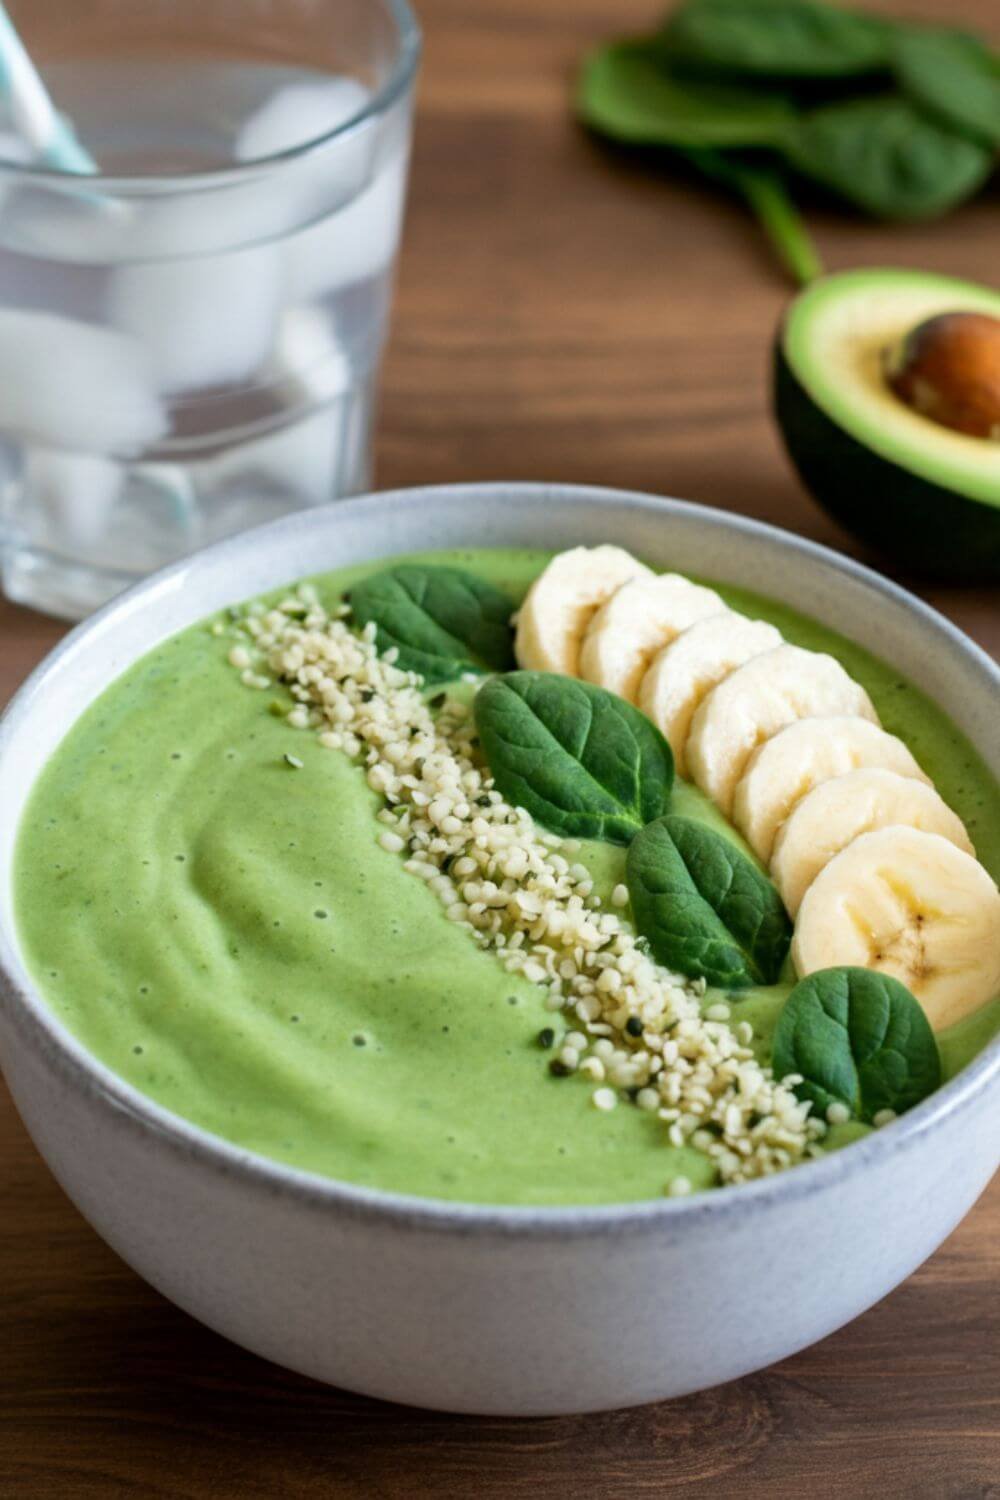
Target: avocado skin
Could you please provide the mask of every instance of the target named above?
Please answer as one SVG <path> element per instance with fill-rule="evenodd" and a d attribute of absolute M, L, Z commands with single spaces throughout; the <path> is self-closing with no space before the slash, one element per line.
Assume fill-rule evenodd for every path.
<path fill-rule="evenodd" d="M 1000 581 L 1000 509 L 929 481 L 879 455 L 842 430 L 818 406 L 790 368 L 779 337 L 774 350 L 773 383 L 774 412 L 788 452 L 803 483 L 816 501 L 857 538 L 918 574 L 961 581 Z"/>

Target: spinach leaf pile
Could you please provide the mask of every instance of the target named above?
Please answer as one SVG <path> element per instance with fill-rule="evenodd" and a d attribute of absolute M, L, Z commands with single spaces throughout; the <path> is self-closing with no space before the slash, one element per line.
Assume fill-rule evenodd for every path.
<path fill-rule="evenodd" d="M 900 221 L 938 217 L 978 191 L 994 172 L 1000 141 L 1000 74 L 995 57 L 979 38 L 958 30 L 892 21 L 818 0 L 683 0 L 655 35 L 615 42 L 586 60 L 577 87 L 577 109 L 587 126 L 623 145 L 670 150 L 676 158 L 745 198 L 789 272 L 801 283 L 820 273 L 821 263 L 789 194 L 789 178 L 806 178 L 871 216 Z"/>
<path fill-rule="evenodd" d="M 773 1066 L 776 1079 L 801 1074 L 796 1093 L 812 1102 L 823 1116 L 831 1104 L 845 1105 L 852 1115 L 871 1124 L 881 1111 L 904 1112 L 936 1089 L 941 1081 L 940 1059 L 935 1037 L 923 1009 L 902 983 L 887 975 L 861 968 L 839 967 L 816 972 L 801 981 L 792 992 L 779 1017 L 773 1044 Z"/>

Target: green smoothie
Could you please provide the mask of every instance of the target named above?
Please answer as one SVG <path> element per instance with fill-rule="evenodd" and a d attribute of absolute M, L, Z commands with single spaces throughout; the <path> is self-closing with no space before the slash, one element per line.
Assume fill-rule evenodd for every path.
<path fill-rule="evenodd" d="M 108 1067 L 169 1110 L 224 1138 L 289 1165 L 365 1186 L 470 1202 L 536 1204 L 605 1203 L 660 1197 L 669 1178 L 683 1172 L 695 1187 L 711 1184 L 714 1170 L 699 1150 L 667 1146 L 660 1120 L 631 1107 L 598 1113 L 582 1080 L 550 1077 L 537 1034 L 554 1023 L 537 986 L 510 975 L 446 916 L 433 893 L 377 842 L 379 800 L 356 765 L 268 710 L 282 690 L 250 691 L 226 660 L 232 640 L 213 634 L 208 621 L 169 640 L 115 682 L 77 723 L 40 775 L 20 829 L 15 876 L 17 919 L 25 959 L 52 1011 Z M 857 646 L 763 598 L 721 587 L 733 607 L 776 624 L 790 642 L 833 653 L 869 692 L 887 729 L 901 736 L 967 826 L 985 868 L 1000 876 L 1000 790 L 958 729 L 914 687 Z M 542 553 L 483 551 L 427 555 L 474 571 L 519 598 L 547 559 Z M 1000 1029 L 1000 999 L 939 1038 L 946 1074 L 951 1077 Z M 788 986 L 732 994 L 733 1018 L 751 1020 L 763 1059 Z M 581 854 L 607 892 L 622 878 L 625 850 L 591 844 Z M 722 820 L 698 791 L 679 781 L 674 807 L 720 826 Z M 377 564 L 325 576 L 316 583 L 326 605 Z M 828 1144 L 840 1144 L 866 1129 L 855 1124 L 832 1131 Z"/>

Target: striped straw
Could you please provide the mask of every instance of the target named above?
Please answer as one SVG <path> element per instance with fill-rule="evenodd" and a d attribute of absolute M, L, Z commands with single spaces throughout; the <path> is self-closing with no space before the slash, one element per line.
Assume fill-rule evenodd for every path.
<path fill-rule="evenodd" d="M 25 48 L 4 6 L 0 2 L 0 98 L 5 92 L 15 130 L 31 148 L 37 160 L 54 169 L 78 175 L 95 174 L 99 170 L 96 162 L 78 141 L 71 126 L 56 110 L 41 77 Z"/>

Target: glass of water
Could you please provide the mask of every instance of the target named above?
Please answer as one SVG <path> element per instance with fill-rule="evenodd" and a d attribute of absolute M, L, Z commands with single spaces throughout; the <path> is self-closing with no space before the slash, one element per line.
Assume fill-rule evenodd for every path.
<path fill-rule="evenodd" d="M 0 536 L 4 589 L 11 598 L 63 616 L 78 618 L 147 572 L 206 543 L 298 508 L 363 490 L 369 483 L 374 388 L 385 334 L 405 190 L 419 34 L 405 0 L 75 0 L 21 0 L 8 8 L 58 107 L 99 166 L 100 176 L 70 176 L 36 167 L 0 115 Z"/>

